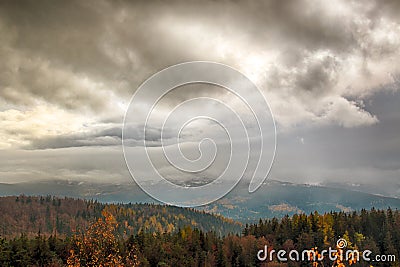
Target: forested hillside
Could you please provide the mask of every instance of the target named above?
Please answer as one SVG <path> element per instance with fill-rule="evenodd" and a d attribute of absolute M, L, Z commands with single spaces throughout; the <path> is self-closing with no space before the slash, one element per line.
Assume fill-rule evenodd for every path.
<path fill-rule="evenodd" d="M 38 198 L 21 196 L 1 198 L 1 212 L 6 215 L 2 221 L 4 232 L 18 229 L 22 231 L 20 235 L 0 237 L 0 266 L 44 266 L 51 267 L 66 266 L 70 267 L 87 266 L 214 266 L 342 266 L 399 266 L 400 244 L 400 212 L 395 209 L 362 211 L 349 213 L 341 212 L 299 214 L 278 219 L 260 219 L 259 223 L 244 226 L 240 234 L 232 234 L 221 236 L 212 230 L 219 225 L 238 226 L 222 218 L 186 209 L 153 205 L 105 205 L 95 202 L 70 199 L 59 199 L 50 197 Z M 331 247 L 335 248 L 339 237 L 347 241 L 346 249 L 371 250 L 374 255 L 393 255 L 392 261 L 383 263 L 373 262 L 331 262 L 327 256 L 322 262 L 305 261 L 293 262 L 279 262 L 275 257 L 272 261 L 260 262 L 257 257 L 257 252 L 267 244 L 269 251 L 283 249 L 287 251 L 294 249 L 301 251 L 305 249 L 319 251 Z M 33 235 L 33 229 L 38 226 L 42 229 L 46 222 L 57 221 L 57 217 L 72 234 L 63 233 L 55 226 L 48 225 L 45 231 L 41 230 Z M 23 234 L 23 229 L 28 230 L 29 235 Z M 13 229 L 12 220 L 18 224 Z M 29 222 L 21 225 L 27 218 Z M 208 226 L 211 230 L 205 230 Z"/>
<path fill-rule="evenodd" d="M 39 197 L 25 196 L 21 195 L 16 197 L 0 197 L 0 213 L 2 217 L 0 224 L 0 235 L 8 237 L 13 237 L 23 233 L 29 236 L 34 236 L 39 232 L 43 235 L 47 236 L 51 235 L 58 236 L 69 236 L 80 229 L 84 229 L 93 221 L 100 218 L 103 210 L 110 212 L 114 215 L 118 223 L 117 231 L 122 234 L 127 236 L 136 234 L 140 232 L 149 232 L 170 233 L 186 226 L 190 226 L 203 231 L 214 231 L 219 235 L 225 235 L 232 232 L 240 232 L 241 226 L 237 223 L 223 217 L 202 212 L 191 209 L 170 206 L 151 204 L 105 204 L 94 201 L 88 201 L 79 199 L 65 198 L 57 198 L 49 196 L 43 197 Z"/>
<path fill-rule="evenodd" d="M 399 260 L 400 250 L 400 211 L 389 209 L 385 210 L 379 210 L 373 209 L 369 211 L 365 210 L 358 212 L 347 213 L 343 212 L 332 212 L 323 214 L 313 213 L 309 215 L 301 214 L 300 215 L 286 216 L 280 220 L 274 218 L 272 219 L 260 220 L 258 224 L 246 225 L 243 231 L 243 236 L 253 236 L 258 239 L 264 239 L 275 248 L 283 248 L 287 249 L 291 247 L 302 250 L 314 247 L 325 248 L 329 246 L 334 247 L 336 241 L 340 238 L 345 238 L 348 242 L 348 247 L 360 250 L 371 250 L 375 255 L 380 254 L 388 254 L 395 255 Z M 393 266 L 399 266 L 399 261 Z M 390 263 L 384 266 L 392 266 Z"/>

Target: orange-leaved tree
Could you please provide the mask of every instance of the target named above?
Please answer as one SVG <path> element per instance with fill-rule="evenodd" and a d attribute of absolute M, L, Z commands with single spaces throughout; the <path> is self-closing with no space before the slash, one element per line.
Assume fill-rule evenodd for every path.
<path fill-rule="evenodd" d="M 125 258 L 119 249 L 118 240 L 116 236 L 116 231 L 117 223 L 113 215 L 107 211 L 103 211 L 102 214 L 104 219 L 100 218 L 89 226 L 87 230 L 79 235 L 75 235 L 74 240 L 74 248 L 70 250 L 70 255 L 67 261 L 68 267 L 92 266 L 101 267 L 139 266 L 137 258 L 132 247 Z"/>

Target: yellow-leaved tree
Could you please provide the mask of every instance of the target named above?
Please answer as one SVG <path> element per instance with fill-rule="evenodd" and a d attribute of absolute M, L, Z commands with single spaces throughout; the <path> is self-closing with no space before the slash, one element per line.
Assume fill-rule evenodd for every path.
<path fill-rule="evenodd" d="M 75 235 L 74 240 L 75 248 L 70 250 L 70 255 L 67 261 L 68 267 L 94 266 L 99 267 L 106 267 L 135 266 L 139 265 L 138 260 L 133 248 L 130 249 L 125 257 L 123 257 L 119 249 L 118 240 L 116 236 L 116 231 L 117 223 L 114 216 L 110 213 L 104 210 L 102 213 L 104 219 L 100 218 L 89 226 L 87 230 L 79 235 Z"/>

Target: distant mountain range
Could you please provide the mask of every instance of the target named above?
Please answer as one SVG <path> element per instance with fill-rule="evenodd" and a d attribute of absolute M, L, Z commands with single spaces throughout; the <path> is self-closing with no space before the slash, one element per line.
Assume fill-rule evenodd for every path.
<path fill-rule="evenodd" d="M 287 214 L 292 215 L 296 213 L 310 213 L 315 211 L 322 213 L 333 211 L 343 211 L 347 212 L 356 211 L 363 209 L 370 209 L 374 207 L 378 209 L 385 209 L 389 207 L 396 209 L 400 209 L 400 199 L 396 198 L 388 197 L 352 190 L 345 188 L 300 184 L 286 183 L 272 180 L 268 180 L 260 189 L 253 193 L 249 194 L 245 185 L 239 186 L 222 199 L 203 208 L 208 211 L 214 212 L 233 219 L 243 221 L 253 221 L 262 218 L 281 217 Z"/>
<path fill-rule="evenodd" d="M 220 214 L 226 217 L 243 222 L 254 221 L 260 218 L 281 217 L 287 214 L 291 215 L 297 213 L 309 213 L 315 211 L 322 213 L 332 211 L 344 211 L 348 212 L 361 209 L 380 208 L 384 209 L 388 207 L 400 209 L 400 198 L 387 197 L 353 190 L 351 187 L 337 185 L 333 186 L 325 186 L 297 184 L 269 180 L 255 193 L 249 194 L 245 184 L 240 184 L 225 197 L 209 205 L 197 208 L 205 211 Z M 0 184 L 0 196 L 16 196 L 20 194 L 46 196 L 64 196 L 87 199 L 95 199 L 101 202 L 112 203 L 158 203 L 146 194 L 135 184 L 107 184 L 56 180 L 31 183 Z"/>

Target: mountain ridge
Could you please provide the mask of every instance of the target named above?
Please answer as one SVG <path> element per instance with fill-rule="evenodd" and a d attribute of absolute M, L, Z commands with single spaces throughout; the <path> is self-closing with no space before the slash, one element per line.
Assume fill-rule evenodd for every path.
<path fill-rule="evenodd" d="M 246 184 L 240 183 L 229 193 L 221 199 L 208 205 L 196 208 L 199 210 L 221 215 L 228 218 L 243 222 L 256 221 L 260 218 L 282 217 L 287 214 L 292 215 L 296 213 L 308 213 L 316 211 L 322 213 L 332 211 L 351 211 L 363 209 L 378 208 L 400 208 L 400 199 L 392 197 L 352 190 L 352 187 L 332 187 L 321 184 L 299 184 L 274 180 L 268 180 L 254 193 L 248 193 Z M 25 194 L 42 196 L 49 195 L 87 199 L 95 199 L 101 202 L 108 203 L 160 203 L 147 195 L 133 182 L 128 184 L 120 183 L 92 183 L 80 181 L 53 180 L 46 181 L 10 184 L 0 184 L 0 196 Z"/>

